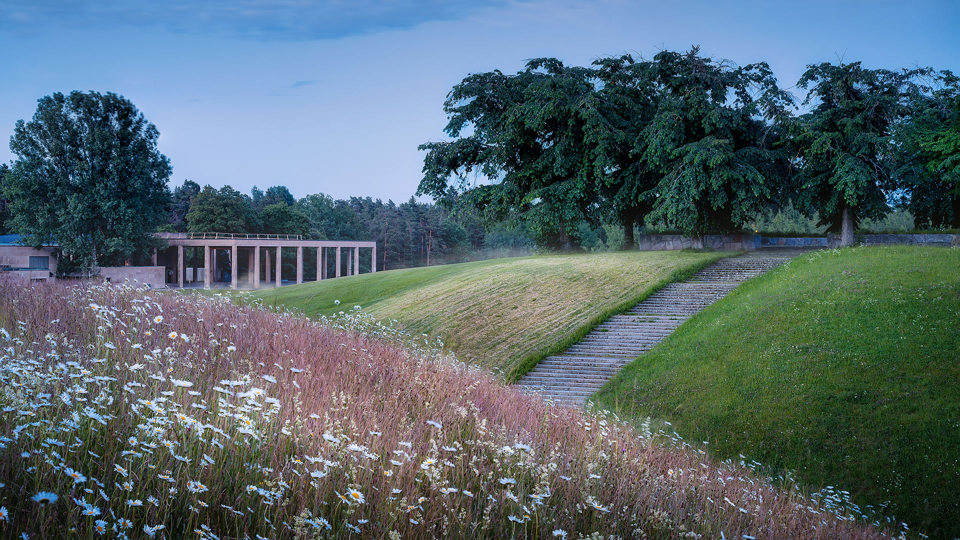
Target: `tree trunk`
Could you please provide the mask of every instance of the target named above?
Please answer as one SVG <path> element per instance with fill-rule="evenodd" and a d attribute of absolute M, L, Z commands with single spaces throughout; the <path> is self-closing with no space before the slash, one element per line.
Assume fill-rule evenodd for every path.
<path fill-rule="evenodd" d="M 854 241 L 854 229 L 852 211 L 848 206 L 844 205 L 842 209 L 842 216 L 840 246 L 843 247 L 847 247 L 853 245 Z"/>
<path fill-rule="evenodd" d="M 631 250 L 635 248 L 634 229 L 634 220 L 632 216 L 626 216 L 622 218 L 622 224 L 624 231 L 624 240 L 625 242 L 624 249 Z"/>
<path fill-rule="evenodd" d="M 432 244 L 432 229 L 428 231 L 428 239 L 426 249 L 426 266 L 430 266 L 430 255 Z"/>

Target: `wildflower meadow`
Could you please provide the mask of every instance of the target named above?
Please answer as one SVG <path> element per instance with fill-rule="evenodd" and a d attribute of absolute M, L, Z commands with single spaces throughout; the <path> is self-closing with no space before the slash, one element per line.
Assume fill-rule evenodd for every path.
<path fill-rule="evenodd" d="M 219 538 L 568 538 L 616 536 L 626 538 L 881 538 L 906 534 L 863 522 L 855 507 L 838 504 L 830 497 L 810 497 L 789 483 L 775 482 L 738 463 L 711 461 L 701 449 L 620 423 L 615 418 L 553 405 L 509 387 L 483 370 L 456 362 L 438 344 L 377 322 L 357 310 L 319 320 L 197 295 L 156 292 L 120 285 L 22 284 L 0 281 L 0 537 Z"/>

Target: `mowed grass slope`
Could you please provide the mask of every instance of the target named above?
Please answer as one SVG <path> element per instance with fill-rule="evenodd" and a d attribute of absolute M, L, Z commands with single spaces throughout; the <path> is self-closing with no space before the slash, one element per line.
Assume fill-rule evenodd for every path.
<path fill-rule="evenodd" d="M 612 313 L 629 307 L 667 282 L 681 278 L 728 254 L 721 253 L 675 252 L 628 252 L 593 254 L 571 254 L 499 259 L 468 263 L 381 272 L 256 292 L 267 305 L 279 304 L 299 309 L 312 316 L 330 314 L 359 304 L 366 311 L 383 320 L 395 319 L 409 331 L 441 337 L 460 359 L 502 372 L 512 379 L 532 368 L 545 354 L 559 351 Z"/>
<path fill-rule="evenodd" d="M 851 491 L 859 503 L 893 502 L 891 510 L 899 518 L 936 536 L 960 535 L 960 249 L 883 247 L 826 251 L 800 257 L 781 268 L 745 284 L 682 326 L 674 335 L 630 365 L 598 394 L 600 404 L 622 415 L 637 418 L 651 416 L 671 421 L 680 434 L 692 440 L 709 440 L 709 450 L 718 457 L 736 457 L 739 453 L 768 465 L 790 469 L 813 485 L 831 484 Z"/>

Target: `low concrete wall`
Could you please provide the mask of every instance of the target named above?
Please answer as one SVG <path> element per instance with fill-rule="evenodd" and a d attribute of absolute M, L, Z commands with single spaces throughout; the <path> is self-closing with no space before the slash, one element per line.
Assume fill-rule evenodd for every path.
<path fill-rule="evenodd" d="M 48 270 L 41 270 L 19 269 L 7 270 L 0 270 L 0 279 L 7 278 L 25 281 L 54 281 L 54 273 Z"/>
<path fill-rule="evenodd" d="M 830 247 L 830 239 L 827 237 L 761 237 L 761 247 L 785 247 L 808 248 L 823 248 Z"/>
<path fill-rule="evenodd" d="M 747 234 L 707 235 L 699 240 L 677 234 L 647 234 L 636 237 L 637 250 L 679 250 L 683 249 L 752 250 L 763 248 L 837 248 L 840 243 L 840 236 L 835 233 L 821 237 L 771 237 Z M 854 243 L 865 245 L 913 245 L 955 247 L 960 246 L 960 235 L 954 234 L 924 233 L 920 234 L 856 234 Z"/>
<path fill-rule="evenodd" d="M 881 245 L 890 244 L 934 246 L 951 247 L 960 246 L 960 235 L 956 234 L 947 234 L 925 233 L 923 234 L 867 234 L 857 237 L 857 241 L 865 245 Z"/>
<path fill-rule="evenodd" d="M 7 267 L 19 270 L 41 270 L 30 268 L 30 257 L 45 257 L 48 259 L 47 264 L 47 268 L 42 270 L 53 271 L 56 269 L 57 260 L 54 248 L 41 248 L 37 249 L 29 246 L 20 246 L 4 245 L 0 247 L 0 267 Z"/>
<path fill-rule="evenodd" d="M 140 285 L 148 285 L 153 288 L 166 288 L 165 271 L 165 266 L 122 266 L 118 267 L 99 267 L 99 276 L 113 283 L 122 283 L 127 281 Z"/>
<path fill-rule="evenodd" d="M 720 250 L 752 250 L 760 248 L 760 236 L 747 234 L 713 235 L 707 235 L 701 238 L 692 238 L 677 234 L 649 234 L 636 237 L 637 246 L 638 250 L 666 250 L 699 249 L 706 248 Z"/>

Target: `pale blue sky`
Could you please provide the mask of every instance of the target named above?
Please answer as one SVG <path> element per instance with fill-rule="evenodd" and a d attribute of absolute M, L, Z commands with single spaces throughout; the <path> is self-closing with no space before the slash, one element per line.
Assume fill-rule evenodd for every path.
<path fill-rule="evenodd" d="M 287 185 L 297 197 L 320 191 L 338 197 L 357 195 L 404 200 L 415 192 L 423 162 L 417 144 L 444 138 L 442 103 L 448 90 L 468 73 L 498 69 L 514 73 L 529 57 L 556 56 L 568 63 L 585 64 L 598 56 L 627 53 L 649 57 L 664 48 L 681 49 L 700 43 L 704 53 L 743 64 L 766 59 L 785 87 L 792 88 L 807 63 L 857 59 L 872 67 L 908 67 L 918 65 L 960 71 L 960 2 L 806 1 L 717 2 L 713 1 L 443 1 L 439 0 L 290 2 L 174 0 L 163 2 L 0 0 L 0 140 L 0 162 L 13 159 L 7 144 L 16 120 L 31 118 L 38 98 L 56 91 L 86 90 L 115 91 L 132 100 L 161 131 L 160 148 L 172 161 L 174 186 L 188 178 L 217 186 L 229 184 L 247 193 L 252 186 Z"/>

